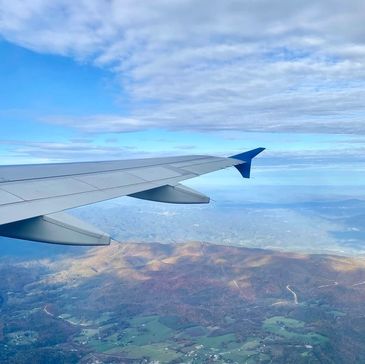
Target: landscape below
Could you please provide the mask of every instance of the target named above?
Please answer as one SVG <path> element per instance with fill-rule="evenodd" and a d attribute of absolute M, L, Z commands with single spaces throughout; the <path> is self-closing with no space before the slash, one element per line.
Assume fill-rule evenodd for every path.
<path fill-rule="evenodd" d="M 78 255 L 61 255 L 54 259 L 4 259 L 0 265 L 0 362 L 5 363 L 248 363 L 365 363 L 365 259 L 318 254 L 291 253 L 193 242 L 182 244 L 124 243 L 88 250 Z"/>

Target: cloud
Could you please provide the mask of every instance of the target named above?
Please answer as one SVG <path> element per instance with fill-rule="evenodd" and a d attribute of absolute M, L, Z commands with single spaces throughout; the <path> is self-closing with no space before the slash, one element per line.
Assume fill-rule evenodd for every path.
<path fill-rule="evenodd" d="M 50 142 L 46 141 L 32 142 L 21 140 L 0 140 L 0 145 L 6 150 L 2 154 L 3 164 L 7 163 L 11 164 L 14 163 L 18 164 L 23 162 L 27 163 L 31 162 L 35 163 L 56 162 L 66 162 L 72 160 L 84 161 L 91 160 L 122 159 L 134 158 L 137 156 L 147 157 L 148 153 L 141 151 L 136 151 L 131 147 L 107 144 L 103 145 L 98 144 L 91 140 L 83 140 L 71 140 L 63 142 Z"/>
<path fill-rule="evenodd" d="M 142 142 L 140 147 L 128 145 L 122 145 L 118 138 L 106 138 L 103 142 L 96 139 L 75 139 L 65 140 L 61 142 L 47 141 L 47 140 L 32 142 L 25 140 L 16 140 L 0 139 L 0 143 L 2 156 L 2 164 L 42 163 L 78 161 L 128 159 L 161 157 L 176 154 L 182 155 L 185 154 L 192 154 L 191 150 L 195 149 L 195 145 L 177 145 L 173 147 L 168 147 L 163 151 L 147 147 Z"/>
<path fill-rule="evenodd" d="M 127 159 L 170 156 L 175 153 L 180 155 L 197 153 L 196 146 L 187 144 L 178 144 L 174 146 L 167 147 L 164 152 L 150 148 L 144 149 L 144 144 L 139 147 L 121 145 L 117 139 L 111 141 L 107 139 L 104 143 L 91 139 L 73 139 L 60 142 L 43 141 L 31 142 L 24 140 L 0 140 L 3 151 L 3 164 L 10 163 L 28 163 L 80 161 L 118 159 Z M 348 148 L 348 144 L 340 145 L 335 148 L 331 144 L 325 148 L 287 150 L 283 149 L 267 150 L 254 161 L 256 169 L 264 171 L 274 170 L 279 171 L 313 168 L 345 170 L 364 169 L 365 157 L 365 148 L 360 146 Z M 216 148 L 213 154 L 218 156 L 227 157 L 227 150 Z"/>
<path fill-rule="evenodd" d="M 68 116 L 59 116 L 49 116 L 42 119 L 43 122 L 72 127 L 75 127 L 84 132 L 91 133 L 98 133 L 103 132 L 107 133 L 120 132 L 129 132 L 138 131 L 153 126 L 147 122 L 142 125 L 139 119 L 115 115 L 96 115 L 76 117 Z"/>
<path fill-rule="evenodd" d="M 54 0 L 10 1 L 0 0 L 0 32 L 5 39 L 38 52 L 45 52 L 72 57 L 80 62 L 90 62 L 96 66 L 111 69 L 120 83 L 120 87 L 129 95 L 128 115 L 51 116 L 44 118 L 46 122 L 68 125 L 86 132 L 122 132 L 158 128 L 182 130 L 220 131 L 224 130 L 309 132 L 365 134 L 365 29 L 363 22 L 365 3 L 361 0 L 325 0 L 318 2 L 299 1 L 239 0 L 218 1 L 206 0 L 145 1 L 137 0 L 81 0 L 77 2 L 68 0 Z"/>

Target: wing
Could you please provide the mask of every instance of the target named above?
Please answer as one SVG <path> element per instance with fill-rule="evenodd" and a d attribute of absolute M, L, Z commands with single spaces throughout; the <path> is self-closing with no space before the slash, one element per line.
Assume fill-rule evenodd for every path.
<path fill-rule="evenodd" d="M 245 179 L 250 177 L 251 159 L 264 150 L 264 148 L 259 148 L 227 158 L 207 156 L 189 156 L 117 161 L 6 166 L 0 166 L 0 235 L 10 237 L 51 243 L 77 245 L 105 245 L 110 243 L 110 237 L 101 231 L 62 212 L 65 210 L 126 195 L 148 200 L 171 203 L 209 203 L 209 198 L 180 184 L 181 181 L 228 167 L 235 166 Z"/>

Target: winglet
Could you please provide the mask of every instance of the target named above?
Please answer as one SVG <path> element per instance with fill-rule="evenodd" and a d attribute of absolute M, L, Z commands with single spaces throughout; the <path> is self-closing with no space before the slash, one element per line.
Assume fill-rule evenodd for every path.
<path fill-rule="evenodd" d="M 252 150 L 235 155 L 230 157 L 230 158 L 239 160 L 243 162 L 245 162 L 244 163 L 236 165 L 236 168 L 244 178 L 250 178 L 251 163 L 252 159 L 260 153 L 266 149 L 264 148 L 257 148 Z"/>

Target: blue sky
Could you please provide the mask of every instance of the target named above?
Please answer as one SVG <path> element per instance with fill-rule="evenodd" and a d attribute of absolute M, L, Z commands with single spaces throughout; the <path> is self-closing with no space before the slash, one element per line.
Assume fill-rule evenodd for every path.
<path fill-rule="evenodd" d="M 146 157 L 160 155 L 199 154 L 228 155 L 259 146 L 267 147 L 267 151 L 257 161 L 253 179 L 250 184 L 364 186 L 365 98 L 365 35 L 359 14 L 364 6 L 361 1 L 354 1 L 351 6 L 336 1 L 341 16 L 325 1 L 321 4 L 297 3 L 295 8 L 290 2 L 283 1 L 279 12 L 269 1 L 261 1 L 249 6 L 247 1 L 227 1 L 223 7 L 217 3 L 184 1 L 151 3 L 142 1 L 143 7 L 128 1 L 82 1 L 77 4 L 66 0 L 56 0 L 51 7 L 44 0 L 22 7 L 18 1 L 1 3 L 0 18 L 0 111 L 2 164 L 17 163 Z M 200 180 L 202 184 L 237 184 L 241 181 L 236 173 L 224 171 Z"/>

